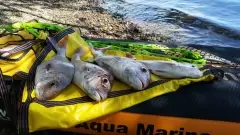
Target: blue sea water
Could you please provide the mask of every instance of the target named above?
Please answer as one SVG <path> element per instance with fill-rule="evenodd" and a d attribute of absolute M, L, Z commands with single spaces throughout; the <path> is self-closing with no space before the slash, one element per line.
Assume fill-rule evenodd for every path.
<path fill-rule="evenodd" d="M 240 0 L 105 0 L 105 4 L 102 6 L 104 7 L 114 14 L 120 15 L 125 19 L 136 23 L 145 28 L 149 31 L 159 32 L 163 38 L 171 39 L 169 41 L 185 44 L 213 45 L 225 46 L 229 46 L 240 47 Z"/>

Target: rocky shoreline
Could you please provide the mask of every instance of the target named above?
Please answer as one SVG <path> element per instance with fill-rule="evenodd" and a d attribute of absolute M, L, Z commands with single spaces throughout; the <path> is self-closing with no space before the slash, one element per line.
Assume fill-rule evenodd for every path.
<path fill-rule="evenodd" d="M 100 0 L 72 0 L 71 2 L 66 0 L 61 0 L 57 1 L 53 0 L 46 0 L 48 1 L 40 0 L 36 1 L 32 0 L 20 0 L 22 1 L 15 0 L 3 1 L 5 0 L 0 0 L 0 14 L 1 18 L 0 21 L 0 25 L 9 23 L 29 21 L 29 20 L 36 19 L 42 22 L 48 22 L 61 24 L 69 26 L 81 31 L 81 35 L 83 36 L 99 38 L 119 39 L 134 40 L 159 41 L 165 41 L 169 39 L 163 39 L 160 34 L 150 33 L 146 31 L 141 27 L 133 23 L 128 21 L 124 21 L 122 18 L 115 14 L 111 14 L 100 6 L 101 3 Z"/>

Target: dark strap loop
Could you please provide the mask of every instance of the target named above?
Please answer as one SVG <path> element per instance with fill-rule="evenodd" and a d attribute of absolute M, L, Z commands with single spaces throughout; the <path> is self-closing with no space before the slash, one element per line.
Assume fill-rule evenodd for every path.
<path fill-rule="evenodd" d="M 17 127 L 18 129 L 18 134 L 21 135 L 29 135 L 29 129 L 28 124 L 29 126 L 28 119 L 28 113 L 30 102 L 24 102 L 26 103 L 21 103 L 20 106 L 21 109 L 19 110 L 22 110 L 17 113 L 19 114 Z"/>
<path fill-rule="evenodd" d="M 43 61 L 50 51 L 54 50 L 55 52 L 54 46 L 53 46 L 46 41 L 45 43 L 46 45 L 43 49 L 42 51 L 33 64 L 29 72 L 29 75 L 27 81 L 28 97 L 27 101 L 31 101 L 32 100 L 31 96 L 32 90 L 33 90 L 35 85 L 33 84 L 35 83 L 34 80 L 36 69 L 39 64 Z M 75 32 L 75 31 L 69 28 L 70 29 L 67 29 L 59 33 L 53 37 L 57 42 L 58 42 L 64 37 L 67 35 L 72 33 Z"/>
<path fill-rule="evenodd" d="M 52 49 L 51 45 L 49 44 L 47 44 L 44 48 L 41 53 L 37 58 L 33 64 L 29 71 L 29 73 L 27 81 L 28 98 L 27 101 L 29 101 L 31 100 L 31 93 L 33 88 L 34 90 L 34 79 L 37 66 L 41 63 L 48 54 Z"/>
<path fill-rule="evenodd" d="M 28 74 L 24 72 L 20 71 L 18 73 L 17 71 L 13 77 L 14 80 L 27 80 L 28 76 Z"/>
<path fill-rule="evenodd" d="M 30 49 L 31 47 L 41 42 L 42 41 L 43 43 L 43 40 L 29 40 L 31 41 L 27 41 L 25 44 L 21 45 L 18 46 L 10 50 L 6 51 L 0 51 L 0 54 L 7 53 L 10 55 L 16 53 L 26 50 Z"/>
<path fill-rule="evenodd" d="M 33 41 L 28 41 L 28 42 L 22 45 L 20 45 L 8 51 L 0 51 L 0 59 L 1 60 L 9 61 L 14 62 L 21 60 L 32 48 L 32 46 L 37 45 L 42 42 L 44 41 L 42 40 L 31 40 Z M 24 51 L 24 52 L 20 57 L 13 59 L 15 58 L 10 58 L 11 55 L 22 51 Z M 3 57 L 2 55 L 1 57 L 1 55 L 5 53 L 8 53 L 8 55 Z"/>
<path fill-rule="evenodd" d="M 16 127 L 17 122 L 18 104 L 20 98 L 24 87 L 27 74 L 21 71 L 12 76 L 13 77 L 8 76 L 4 76 L 1 69 L 0 70 L 0 95 L 2 99 L 4 107 L 4 108 L 6 111 L 7 115 Z M 7 87 L 7 84 L 12 87 L 9 88 Z M 15 80 L 14 78 L 19 78 Z"/>
<path fill-rule="evenodd" d="M 29 129 L 28 120 L 28 112 L 29 106 L 32 101 L 31 95 L 32 91 L 34 88 L 34 79 L 37 66 L 42 62 L 51 50 L 54 50 L 54 47 L 50 44 L 46 44 L 46 41 L 45 43 L 46 45 L 45 46 L 42 50 L 33 64 L 29 71 L 29 73 L 27 77 L 27 83 L 26 81 L 27 87 L 28 96 L 26 102 L 22 103 L 21 101 L 20 103 L 18 117 L 18 121 L 17 126 L 18 124 L 18 130 L 19 134 L 25 135 L 23 134 L 28 134 Z M 67 29 L 63 31 L 54 36 L 53 38 L 58 42 L 64 37 L 67 35 L 72 33 L 76 31 L 73 30 L 71 29 Z"/>
<path fill-rule="evenodd" d="M 10 99 L 10 95 L 9 94 L 10 92 L 6 85 L 4 81 L 2 70 L 0 68 L 0 95 L 3 100 L 4 104 L 4 108 L 5 108 L 7 113 L 10 113 L 9 107 L 10 109 L 8 102 Z"/>
<path fill-rule="evenodd" d="M 21 40 L 15 41 L 9 41 L 3 44 L 0 44 L 1 45 L 5 45 L 9 43 L 10 42 L 16 42 L 25 41 L 26 40 L 22 35 L 13 33 L 8 33 L 4 34 L 0 34 L 0 37 L 8 36 L 9 35 L 13 35 L 18 36 L 22 39 Z"/>

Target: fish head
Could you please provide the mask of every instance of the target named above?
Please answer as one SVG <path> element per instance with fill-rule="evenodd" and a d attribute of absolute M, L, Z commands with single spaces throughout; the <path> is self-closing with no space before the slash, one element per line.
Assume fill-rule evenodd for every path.
<path fill-rule="evenodd" d="M 46 100 L 51 99 L 57 96 L 62 90 L 68 86 L 71 81 L 71 76 L 73 76 L 74 72 L 74 67 L 70 64 L 67 66 L 63 64 L 64 65 L 60 65 L 60 61 L 46 61 L 48 62 L 44 63 L 37 67 L 37 71 L 35 79 L 35 81 L 36 97 L 40 100 Z"/>
<path fill-rule="evenodd" d="M 86 87 L 84 88 L 86 93 L 93 99 L 98 102 L 103 100 L 107 98 L 108 94 L 112 87 L 113 81 L 114 80 L 113 75 L 112 75 L 108 72 L 100 67 L 95 67 L 97 68 L 92 68 L 92 71 L 91 69 L 86 72 L 86 73 L 89 72 L 84 77 L 86 80 L 84 86 Z M 100 69 L 102 70 L 97 70 Z"/>
<path fill-rule="evenodd" d="M 183 64 L 182 68 L 183 66 L 182 71 L 184 71 L 184 74 L 188 75 L 186 76 L 191 76 L 193 78 L 198 78 L 203 76 L 203 73 L 196 65 L 188 63 L 183 63 L 184 65 Z"/>
<path fill-rule="evenodd" d="M 141 90 L 145 89 L 148 85 L 150 81 L 150 72 L 148 68 L 143 64 L 139 62 L 133 60 L 131 61 L 126 63 L 127 65 L 125 67 L 124 71 L 124 75 L 127 80 L 126 80 L 130 86 L 137 90 Z"/>
<path fill-rule="evenodd" d="M 56 80 L 54 78 L 50 78 L 44 81 L 40 82 L 39 81 L 36 85 L 36 95 L 39 100 L 46 100 L 56 97 L 61 91 L 61 90 L 65 88 L 67 84 L 68 84 L 66 80 L 68 79 L 66 79 Z"/>

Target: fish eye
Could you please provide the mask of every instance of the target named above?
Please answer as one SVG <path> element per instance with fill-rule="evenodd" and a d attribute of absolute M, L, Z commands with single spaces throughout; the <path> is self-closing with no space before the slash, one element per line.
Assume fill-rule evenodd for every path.
<path fill-rule="evenodd" d="M 49 87 L 52 87 L 57 84 L 53 82 L 49 84 Z"/>
<path fill-rule="evenodd" d="M 141 68 L 142 72 L 146 73 L 147 71 L 147 69 L 143 67 L 142 66 L 142 70 Z"/>
<path fill-rule="evenodd" d="M 51 64 L 47 64 L 46 67 L 47 72 L 49 69 L 50 71 L 51 65 Z"/>
<path fill-rule="evenodd" d="M 109 80 L 104 78 L 103 81 L 103 83 L 107 83 L 108 81 Z"/>

